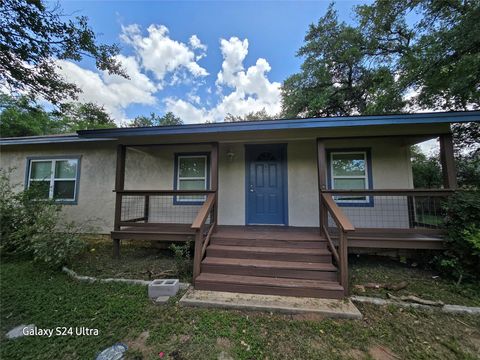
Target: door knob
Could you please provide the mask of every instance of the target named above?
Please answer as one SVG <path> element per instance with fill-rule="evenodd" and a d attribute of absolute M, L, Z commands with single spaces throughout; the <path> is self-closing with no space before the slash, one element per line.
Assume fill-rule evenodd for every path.
<path fill-rule="evenodd" d="M 254 192 L 255 191 L 253 185 L 250 185 L 249 187 L 249 191 L 252 192 Z"/>

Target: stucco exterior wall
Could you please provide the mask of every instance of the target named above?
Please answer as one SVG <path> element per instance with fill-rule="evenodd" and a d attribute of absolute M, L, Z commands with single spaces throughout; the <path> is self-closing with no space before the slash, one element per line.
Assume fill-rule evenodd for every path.
<path fill-rule="evenodd" d="M 115 179 L 116 149 L 114 144 L 88 143 L 26 146 L 21 148 L 2 148 L 0 168 L 15 167 L 11 180 L 24 186 L 26 158 L 30 156 L 44 156 L 81 155 L 81 162 L 78 205 L 64 205 L 64 212 L 67 218 L 83 221 L 88 221 L 103 233 L 109 233 L 113 228 L 115 197 L 113 191 Z M 278 141 L 287 144 L 288 188 L 288 220 L 290 226 L 318 226 L 319 219 L 316 151 L 316 142 L 313 138 L 302 140 Z M 208 145 L 203 146 L 159 146 L 128 148 L 126 160 L 125 190 L 140 190 L 173 189 L 174 177 L 174 161 L 175 153 L 206 152 L 210 149 Z M 380 189 L 395 188 L 412 188 L 413 184 L 410 160 L 409 146 L 402 144 L 401 138 L 371 139 L 327 140 L 326 145 L 327 149 L 338 149 L 371 147 L 373 182 L 374 188 Z M 219 147 L 219 169 L 218 216 L 219 224 L 230 225 L 245 225 L 245 142 L 222 142 Z M 381 219 L 383 226 L 408 227 L 408 222 L 405 199 L 395 199 L 396 212 L 389 211 L 393 202 L 385 203 L 379 197 L 372 208 L 342 208 L 351 218 L 354 225 L 366 227 L 373 226 Z M 150 203 L 150 216 L 153 221 L 166 222 L 181 218 L 183 222 L 191 222 L 200 206 L 173 206 L 173 197 L 154 197 Z M 131 204 L 133 213 L 141 211 L 143 199 Z M 234 154 L 232 159 L 227 156 L 227 152 Z M 405 217 L 397 215 L 403 212 Z M 259 140 L 251 143 L 263 142 Z"/>
<path fill-rule="evenodd" d="M 109 233 L 113 228 L 115 197 L 113 192 L 115 180 L 116 151 L 114 146 L 95 144 L 95 148 L 91 145 L 78 145 L 63 144 L 55 146 L 25 146 L 20 149 L 11 150 L 7 148 L 1 148 L 0 169 L 12 169 L 11 176 L 11 183 L 18 185 L 17 189 L 23 189 L 25 185 L 25 177 L 27 162 L 27 157 L 40 156 L 51 156 L 52 158 L 69 155 L 80 156 L 80 173 L 78 199 L 78 203 L 73 205 L 63 205 L 63 212 L 66 220 L 74 220 L 86 225 L 85 230 L 103 233 Z"/>

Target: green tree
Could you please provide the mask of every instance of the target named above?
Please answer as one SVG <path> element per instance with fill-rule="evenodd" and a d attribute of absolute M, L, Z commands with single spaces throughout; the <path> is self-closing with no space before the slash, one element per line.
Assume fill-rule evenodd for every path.
<path fill-rule="evenodd" d="M 72 133 L 80 130 L 110 128 L 115 128 L 116 126 L 115 122 L 105 110 L 104 107 L 93 103 L 67 103 L 61 105 L 59 110 L 55 111 L 52 115 L 56 118 L 57 123 L 62 126 L 62 132 Z"/>
<path fill-rule="evenodd" d="M 305 44 L 297 54 L 305 58 L 300 72 L 286 79 L 282 88 L 282 103 L 284 116 L 321 116 L 388 113 L 408 110 L 407 104 L 419 109 L 446 109 L 451 110 L 479 108 L 480 99 L 480 2 L 476 0 L 418 0 L 414 1 L 392 0 L 377 0 L 372 4 L 355 7 L 358 24 L 351 26 L 339 21 L 332 4 L 316 25 L 311 25 L 305 39 Z"/>
<path fill-rule="evenodd" d="M 227 113 L 224 120 L 226 122 L 249 121 L 264 120 L 271 120 L 276 118 L 276 116 L 274 115 L 269 115 L 266 111 L 264 107 L 262 110 L 257 111 L 253 111 L 242 116 L 238 115 L 236 116 L 230 113 Z"/>
<path fill-rule="evenodd" d="M 85 57 L 93 58 L 97 67 L 110 73 L 126 76 L 120 64 L 115 57 L 120 49 L 115 45 L 98 44 L 95 34 L 88 24 L 88 18 L 81 16 L 72 18 L 65 15 L 59 5 L 39 0 L 1 0 L 0 5 L 0 84 L 12 92 L 27 94 L 36 98 L 41 97 L 55 104 L 67 98 L 74 98 L 80 90 L 75 84 L 70 83 L 57 73 L 57 59 L 78 61 Z"/>
<path fill-rule="evenodd" d="M 9 137 L 28 136 L 43 135 L 61 132 L 61 125 L 51 119 L 50 114 L 43 109 L 43 108 L 26 97 L 21 97 L 17 99 L 11 97 L 7 95 L 0 95 L 0 137 Z"/>
<path fill-rule="evenodd" d="M 438 156 L 428 156 L 423 153 L 419 147 L 415 145 L 411 149 L 411 157 L 412 167 L 414 186 L 416 188 L 440 188 L 443 184 L 442 177 L 442 173 L 441 166 L 439 161 Z"/>
<path fill-rule="evenodd" d="M 178 117 L 175 116 L 172 112 L 168 112 L 161 117 L 153 112 L 148 116 L 138 116 L 127 126 L 132 127 L 144 127 L 159 126 L 163 126 L 182 125 L 183 121 Z"/>

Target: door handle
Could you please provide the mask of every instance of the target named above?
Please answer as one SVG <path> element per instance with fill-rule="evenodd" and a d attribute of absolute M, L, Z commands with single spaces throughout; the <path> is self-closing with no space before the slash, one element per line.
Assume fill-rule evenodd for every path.
<path fill-rule="evenodd" d="M 252 184 L 249 186 L 249 191 L 251 192 L 255 192 L 254 187 Z"/>

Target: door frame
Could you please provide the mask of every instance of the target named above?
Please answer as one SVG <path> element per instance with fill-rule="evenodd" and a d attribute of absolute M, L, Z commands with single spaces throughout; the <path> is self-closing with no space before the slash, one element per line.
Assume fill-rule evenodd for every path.
<path fill-rule="evenodd" d="M 287 150 L 287 143 L 253 143 L 251 144 L 245 144 L 244 148 L 245 150 L 245 196 L 244 194 L 245 202 L 245 225 L 261 225 L 284 226 L 289 226 L 288 187 L 288 173 Z M 281 159 L 280 163 L 281 169 L 281 175 L 283 187 L 283 223 L 277 224 L 263 224 L 249 223 L 249 189 L 250 167 L 250 160 L 249 151 L 255 148 L 267 147 L 271 147 L 273 146 L 280 149 Z"/>

